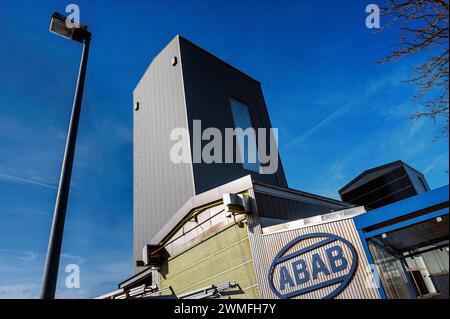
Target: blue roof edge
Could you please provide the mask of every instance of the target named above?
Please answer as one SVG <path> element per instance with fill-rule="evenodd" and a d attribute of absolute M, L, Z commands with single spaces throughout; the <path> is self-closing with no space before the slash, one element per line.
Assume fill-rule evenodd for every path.
<path fill-rule="evenodd" d="M 390 204 L 367 212 L 354 218 L 355 225 L 357 229 L 363 229 L 368 227 L 374 225 L 422 210 L 434 206 L 445 203 L 449 201 L 449 185 L 447 185 L 442 187 Z"/>

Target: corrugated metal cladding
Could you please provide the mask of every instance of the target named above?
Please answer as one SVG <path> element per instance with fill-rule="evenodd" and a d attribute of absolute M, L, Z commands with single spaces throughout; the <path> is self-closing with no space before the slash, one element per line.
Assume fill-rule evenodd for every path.
<path fill-rule="evenodd" d="M 171 59 L 180 56 L 179 40 L 175 37 L 159 54 L 152 62 L 133 93 L 134 104 L 139 103 L 139 108 L 134 113 L 134 260 L 142 260 L 142 250 L 145 244 L 149 243 L 152 237 L 189 198 L 195 195 L 192 168 L 190 164 L 174 164 L 170 158 L 170 149 L 172 145 L 170 138 L 171 131 L 175 128 L 187 128 L 187 121 L 182 76 L 181 63 L 172 66 Z"/>
<path fill-rule="evenodd" d="M 340 204 L 334 204 L 323 201 L 319 204 L 315 204 L 306 202 L 305 201 L 295 200 L 273 195 L 256 192 L 256 201 L 260 216 L 263 217 L 283 219 L 288 221 L 306 218 L 341 210 L 350 207 L 344 203 Z"/>
<path fill-rule="evenodd" d="M 373 279 L 368 269 L 368 262 L 355 227 L 353 220 L 350 218 L 327 223 L 274 233 L 261 234 L 255 217 L 252 217 L 250 232 L 253 257 L 256 271 L 261 298 L 272 299 L 277 297 L 269 287 L 268 276 L 270 266 L 277 253 L 288 243 L 302 235 L 318 233 L 325 233 L 337 235 L 349 241 L 355 248 L 357 255 L 357 267 L 355 273 L 350 282 L 336 298 L 341 299 L 380 299 L 379 291 L 375 287 L 371 287 L 367 284 L 373 283 Z M 294 298 L 298 299 L 319 299 L 332 292 L 337 287 L 334 285 L 326 288 L 310 292 Z M 310 239 L 293 246 L 297 249 L 303 248 L 313 244 L 315 239 Z M 347 246 L 342 249 L 348 250 Z"/>

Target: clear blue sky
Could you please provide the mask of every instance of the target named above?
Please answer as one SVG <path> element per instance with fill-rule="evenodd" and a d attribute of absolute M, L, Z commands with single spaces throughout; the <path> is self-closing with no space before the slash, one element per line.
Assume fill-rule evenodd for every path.
<path fill-rule="evenodd" d="M 66 264 L 75 263 L 81 266 L 81 289 L 64 289 L 64 276 L 59 282 L 58 296 L 69 298 L 92 297 L 116 288 L 117 283 L 132 274 L 132 91 L 153 57 L 178 33 L 184 36 L 261 81 L 273 126 L 279 128 L 281 154 L 289 185 L 294 188 L 337 198 L 337 190 L 365 169 L 391 161 L 401 159 L 423 172 L 432 188 L 448 184 L 448 142 L 444 140 L 433 141 L 438 129 L 430 120 L 412 121 L 407 118 L 421 107 L 412 97 L 416 86 L 402 82 L 412 76 L 411 68 L 423 58 L 417 55 L 383 67 L 375 62 L 385 55 L 398 36 L 396 28 L 377 34 L 365 28 L 365 6 L 374 1 L 192 1 L 80 1 L 82 23 L 88 24 L 93 35 L 63 248 L 63 256 L 60 269 L 63 275 Z M 0 0 L 0 180 L 0 297 L 37 297 L 39 291 L 75 82 L 81 46 L 48 33 L 49 16 L 55 11 L 64 12 L 67 1 L 24 1 Z"/>

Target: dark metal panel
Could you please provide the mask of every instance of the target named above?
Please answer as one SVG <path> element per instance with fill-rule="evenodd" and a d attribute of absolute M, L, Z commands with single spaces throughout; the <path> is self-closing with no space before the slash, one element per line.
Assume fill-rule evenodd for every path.
<path fill-rule="evenodd" d="M 361 205 L 371 208 L 377 208 L 406 198 L 418 194 L 404 166 L 403 165 L 366 183 L 361 185 L 354 189 L 345 193 L 341 194 L 343 200 L 354 204 Z"/>
<path fill-rule="evenodd" d="M 302 219 L 332 212 L 344 209 L 349 208 L 349 204 L 343 203 L 341 204 L 323 200 L 324 201 L 310 199 L 300 198 L 295 199 L 294 197 L 289 198 L 278 195 L 273 195 L 256 191 L 256 201 L 260 216 L 264 217 L 281 219 L 290 221 L 293 220 Z"/>
<path fill-rule="evenodd" d="M 201 119 L 203 128 L 214 127 L 220 130 L 225 137 L 225 128 L 234 128 L 229 97 L 234 98 L 248 105 L 254 128 L 270 128 L 270 123 L 265 106 L 261 103 L 262 97 L 262 92 L 254 89 L 260 84 L 248 76 L 220 60 L 187 40 L 180 38 L 180 45 L 188 119 L 190 131 L 194 130 L 192 120 Z M 280 164 L 276 175 L 262 175 L 245 170 L 241 163 L 214 163 L 210 164 L 200 163 L 194 163 L 193 168 L 195 179 L 195 187 L 198 194 L 251 173 L 265 183 L 286 187 L 283 169 Z M 202 146 L 206 145 L 209 141 L 203 141 Z M 226 146 L 222 145 L 223 153 Z M 191 134 L 191 144 L 194 138 Z"/>
<path fill-rule="evenodd" d="M 380 207 L 382 207 L 401 200 L 417 195 L 417 193 L 411 184 L 409 184 L 409 185 L 401 189 L 397 190 L 392 193 L 380 198 L 376 198 L 374 201 L 367 203 L 366 207 L 373 209 Z"/>
<path fill-rule="evenodd" d="M 256 101 L 258 105 L 258 109 L 261 114 L 261 118 L 264 127 L 272 127 L 270 119 L 262 89 L 260 83 L 256 81 L 253 81 L 253 87 Z M 278 171 L 274 176 L 277 182 L 273 184 L 275 185 L 287 188 L 288 186 L 287 180 L 285 176 L 281 158 L 280 154 L 278 154 Z M 266 149 L 269 149 L 269 145 L 270 141 L 268 139 Z"/>
<path fill-rule="evenodd" d="M 402 161 L 399 160 L 369 169 L 363 172 L 346 185 L 339 190 L 339 194 L 343 194 L 349 192 L 358 187 L 364 184 L 369 182 L 374 179 L 391 171 L 403 165 Z"/>

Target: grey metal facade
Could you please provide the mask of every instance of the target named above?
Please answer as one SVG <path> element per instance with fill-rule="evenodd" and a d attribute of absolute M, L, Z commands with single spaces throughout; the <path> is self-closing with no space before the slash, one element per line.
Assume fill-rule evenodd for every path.
<path fill-rule="evenodd" d="M 135 110 L 138 102 L 140 107 L 134 111 L 134 255 L 136 260 L 141 258 L 144 245 L 149 242 L 153 234 L 165 224 L 171 213 L 175 212 L 186 200 L 195 194 L 194 188 L 192 167 L 187 164 L 174 164 L 170 159 L 170 133 L 174 127 L 187 128 L 187 121 L 181 68 L 177 66 L 173 67 L 170 62 L 171 57 L 180 55 L 179 41 L 172 41 L 165 48 L 152 62 L 137 86 L 133 94 Z"/>
<path fill-rule="evenodd" d="M 170 151 L 175 142 L 170 140 L 171 131 L 176 128 L 187 128 L 190 133 L 192 155 L 193 136 L 192 131 L 193 120 L 201 120 L 203 129 L 210 127 L 218 128 L 224 134 L 225 128 L 234 128 L 232 115 L 229 101 L 230 97 L 241 101 L 248 105 L 254 129 L 271 127 L 260 83 L 183 38 L 177 35 L 154 59 L 139 82 L 133 94 L 134 114 L 134 256 L 136 261 L 141 259 L 143 247 L 169 220 L 185 202 L 193 196 L 251 173 L 254 178 L 269 184 L 287 188 L 287 184 L 280 158 L 277 172 L 272 175 L 262 175 L 245 170 L 240 163 L 226 164 L 214 163 L 174 164 L 170 158 Z"/>

